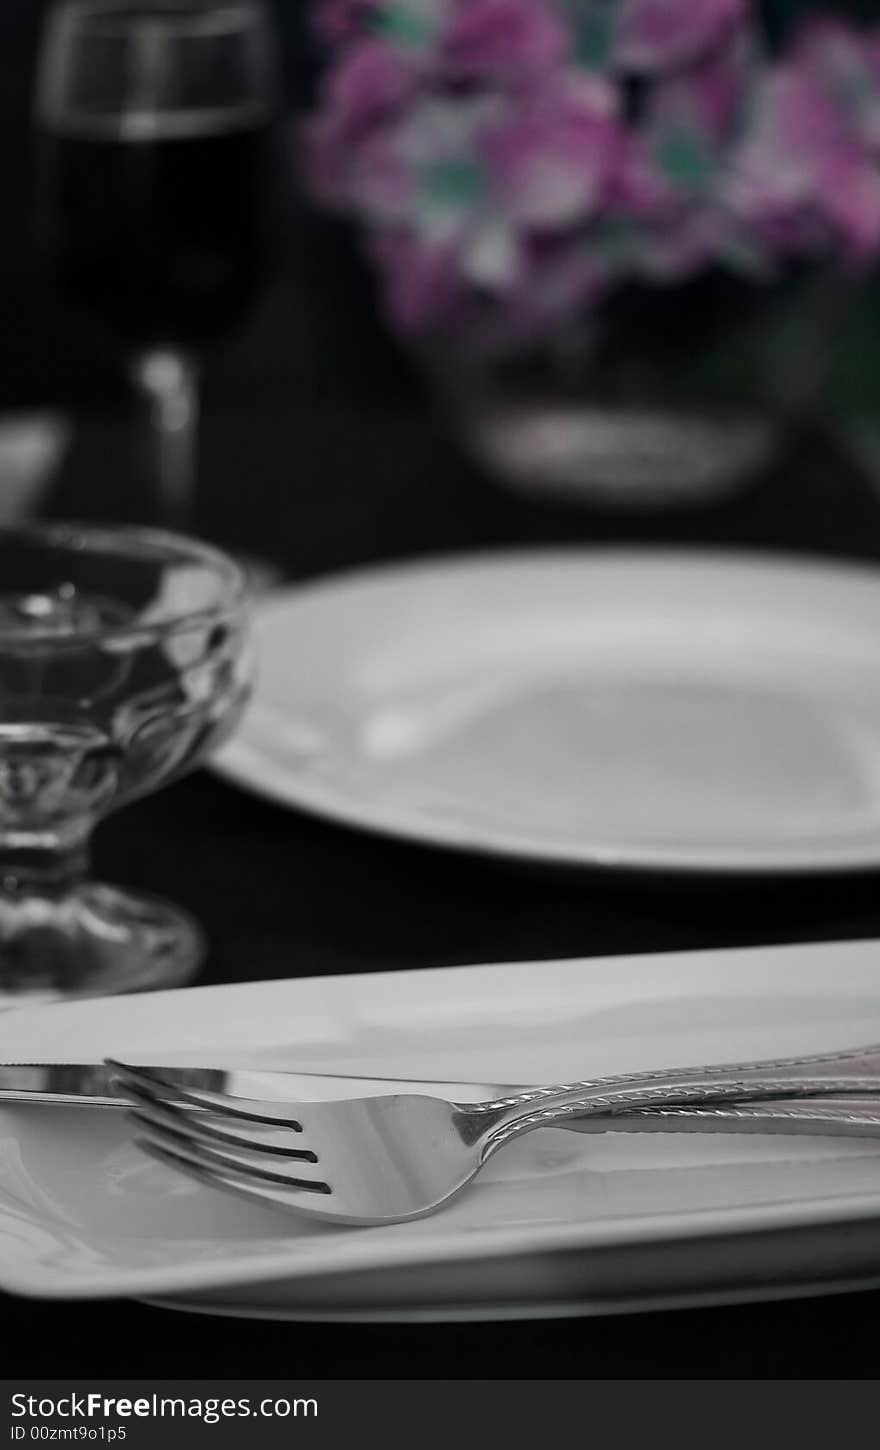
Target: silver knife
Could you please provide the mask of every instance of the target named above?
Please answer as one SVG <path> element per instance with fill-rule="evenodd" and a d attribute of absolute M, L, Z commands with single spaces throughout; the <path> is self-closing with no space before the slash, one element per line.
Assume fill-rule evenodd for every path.
<path fill-rule="evenodd" d="M 438 1095 L 461 1094 L 460 1101 L 478 1101 L 530 1089 L 499 1085 L 354 1076 L 339 1074 L 299 1073 L 284 1070 L 226 1069 L 213 1067 L 151 1066 L 135 1062 L 181 1088 L 193 1088 L 242 1098 L 311 1100 L 403 1092 L 419 1092 Z M 124 1108 L 131 1105 L 115 1088 L 116 1072 L 104 1064 L 43 1063 L 0 1063 L 0 1103 L 20 1103 Z"/>
<path fill-rule="evenodd" d="M 579 1132 L 658 1132 L 826 1134 L 880 1137 L 880 1094 L 860 1096 L 781 1099 L 756 1103 L 654 1108 L 567 1120 L 557 1126 Z M 463 1102 L 487 1101 L 531 1090 L 531 1086 L 442 1081 L 410 1080 L 268 1070 L 168 1066 L 150 1068 L 170 1084 L 247 1098 L 313 1100 L 394 1093 L 417 1092 Z M 104 1064 L 14 1064 L 0 1064 L 0 1104 L 61 1105 L 126 1108 L 130 1103 L 115 1090 L 115 1072 Z"/>

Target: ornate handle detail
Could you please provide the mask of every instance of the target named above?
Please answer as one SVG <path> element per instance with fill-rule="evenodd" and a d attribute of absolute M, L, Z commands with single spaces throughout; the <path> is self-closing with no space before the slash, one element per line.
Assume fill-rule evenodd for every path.
<path fill-rule="evenodd" d="M 606 1117 L 588 1116 L 565 1120 L 559 1126 L 596 1134 L 610 1132 L 684 1134 L 719 1134 L 845 1136 L 867 1138 L 880 1137 L 880 1098 L 874 1096 L 867 1098 L 773 1100 L 746 1104 L 710 1105 L 652 1108 L 611 1114 Z"/>
<path fill-rule="evenodd" d="M 838 1094 L 870 1094 L 880 1091 L 880 1049 L 871 1048 L 819 1055 L 700 1069 L 664 1070 L 592 1080 L 554 1088 L 537 1089 L 529 1093 L 478 1106 L 477 1113 L 482 1114 L 486 1154 L 493 1152 L 515 1135 L 573 1116 L 624 1112 L 631 1109 L 778 1098 Z"/>
<path fill-rule="evenodd" d="M 544 1099 L 582 1092 L 586 1093 L 630 1085 L 635 1086 L 673 1079 L 678 1082 L 708 1078 L 723 1082 L 728 1078 L 741 1080 L 746 1073 L 762 1079 L 783 1074 L 788 1078 L 796 1080 L 803 1076 L 826 1078 L 826 1072 L 815 1069 L 824 1069 L 833 1078 L 835 1068 L 840 1068 L 845 1078 L 874 1079 L 872 1090 L 880 1091 L 880 1044 L 866 1047 L 830 1053 L 681 1069 L 656 1069 L 639 1073 L 608 1076 L 555 1086 L 534 1087 L 520 1093 L 476 1105 L 469 1105 L 469 1111 L 491 1114 Z"/>

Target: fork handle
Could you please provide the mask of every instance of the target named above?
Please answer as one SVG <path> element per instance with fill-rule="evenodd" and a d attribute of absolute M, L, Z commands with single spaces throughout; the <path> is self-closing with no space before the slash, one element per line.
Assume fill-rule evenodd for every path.
<path fill-rule="evenodd" d="M 485 1152 L 494 1151 L 515 1135 L 576 1115 L 595 1115 L 622 1110 L 730 1101 L 799 1097 L 813 1095 L 870 1094 L 880 1089 L 880 1049 L 874 1047 L 845 1052 L 716 1067 L 658 1071 L 590 1080 L 553 1088 L 544 1088 L 467 1109 L 476 1112 Z"/>
<path fill-rule="evenodd" d="M 693 1133 L 706 1134 L 725 1133 L 767 1135 L 845 1136 L 867 1138 L 880 1136 L 880 1100 L 876 1096 L 865 1098 L 775 1099 L 756 1103 L 652 1108 L 601 1115 L 589 1114 L 564 1120 L 558 1125 L 569 1130 L 597 1134 L 611 1132 L 684 1134 Z"/>
<path fill-rule="evenodd" d="M 655 1069 L 632 1074 L 605 1076 L 556 1086 L 534 1087 L 477 1105 L 482 1112 L 493 1113 L 500 1109 L 517 1108 L 540 1100 L 621 1087 L 660 1084 L 672 1078 L 679 1082 L 710 1078 L 715 1081 L 780 1078 L 797 1085 L 800 1079 L 857 1078 L 874 1080 L 869 1091 L 880 1090 L 880 1044 L 837 1052 L 680 1069 Z"/>

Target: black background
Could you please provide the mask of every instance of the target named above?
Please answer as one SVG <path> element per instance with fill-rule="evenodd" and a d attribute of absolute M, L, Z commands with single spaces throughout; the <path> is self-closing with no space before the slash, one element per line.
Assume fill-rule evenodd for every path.
<path fill-rule="evenodd" d="M 360 563 L 442 551 L 554 542 L 708 542 L 876 559 L 880 554 L 880 504 L 870 480 L 859 474 L 819 423 L 775 469 L 742 496 L 712 508 L 634 516 L 536 503 L 500 491 L 469 466 L 435 420 L 375 315 L 370 285 L 346 229 L 313 216 L 290 190 L 286 273 L 250 328 L 209 367 L 200 518 L 206 533 L 255 548 L 271 548 L 297 579 Z M 108 821 L 97 834 L 96 869 L 104 878 L 169 895 L 201 918 L 213 942 L 205 982 L 489 961 L 876 936 L 880 927 L 880 879 L 874 874 L 805 883 L 773 879 L 700 884 L 588 873 L 543 873 L 371 838 L 258 802 L 203 772 Z M 287 1325 L 180 1315 L 134 1304 L 64 1304 L 3 1300 L 6 1375 L 226 1375 L 437 1377 L 573 1377 L 874 1377 L 880 1294 L 868 1293 L 793 1303 L 580 1321 L 441 1327 Z M 126 402 L 116 359 L 50 293 L 29 236 L 27 126 L 33 55 L 42 7 L 31 0 L 3 0 L 0 4 L 0 407 L 59 404 L 78 418 L 75 441 L 50 507 L 67 515 L 126 516 Z M 298 0 L 284 0 L 288 85 L 297 103 L 307 96 L 315 78 Z"/>

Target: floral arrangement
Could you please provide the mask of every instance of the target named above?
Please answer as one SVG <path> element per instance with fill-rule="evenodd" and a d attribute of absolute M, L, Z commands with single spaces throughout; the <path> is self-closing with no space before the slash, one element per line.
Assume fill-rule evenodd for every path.
<path fill-rule="evenodd" d="M 773 279 L 791 262 L 829 258 L 842 265 L 868 267 L 880 254 L 880 34 L 820 16 L 805 20 L 781 50 L 771 50 L 754 0 L 316 0 L 315 24 L 331 55 L 317 111 L 306 124 L 310 184 L 322 201 L 360 220 L 381 275 L 390 316 L 401 330 L 420 332 L 494 321 L 515 335 L 547 330 L 628 280 L 673 284 L 718 267 L 755 279 Z"/>

